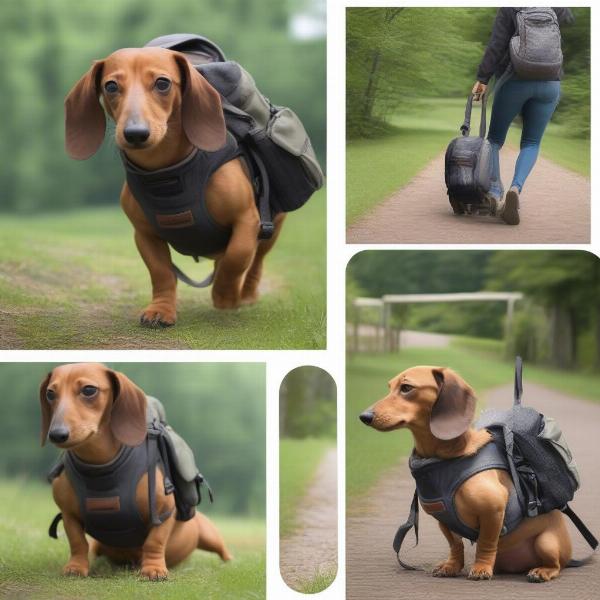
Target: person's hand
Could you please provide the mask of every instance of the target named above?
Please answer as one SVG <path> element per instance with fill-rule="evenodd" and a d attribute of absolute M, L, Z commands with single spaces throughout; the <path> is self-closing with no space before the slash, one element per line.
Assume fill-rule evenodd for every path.
<path fill-rule="evenodd" d="M 482 95 L 486 92 L 487 88 L 487 85 L 478 81 L 476 81 L 472 89 L 472 93 L 474 97 L 475 102 L 480 100 Z"/>

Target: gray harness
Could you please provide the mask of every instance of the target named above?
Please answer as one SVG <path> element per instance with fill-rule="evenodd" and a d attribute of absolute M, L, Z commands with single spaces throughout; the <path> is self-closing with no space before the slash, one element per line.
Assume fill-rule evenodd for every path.
<path fill-rule="evenodd" d="M 159 515 L 156 506 L 156 467 L 159 466 L 163 474 L 165 495 L 174 492 L 169 466 L 164 463 L 158 448 L 160 441 L 159 431 L 151 424 L 145 442 L 135 447 L 123 446 L 115 458 L 107 464 L 98 465 L 85 463 L 67 450 L 48 476 L 50 481 L 59 475 L 63 469 L 74 489 L 78 499 L 80 512 L 85 532 L 100 542 L 108 546 L 129 548 L 142 546 L 151 527 L 160 525 L 171 515 L 171 511 Z M 150 512 L 149 522 L 143 520 L 136 503 L 136 488 L 142 476 L 147 473 L 148 477 L 148 497 Z M 49 536 L 57 539 L 57 527 L 62 517 L 62 513 L 58 513 L 49 527 Z"/>
<path fill-rule="evenodd" d="M 409 466 L 416 483 L 418 497 L 423 510 L 447 526 L 450 530 L 471 541 L 477 540 L 479 531 L 466 525 L 460 518 L 457 512 L 454 500 L 457 489 L 468 479 L 480 472 L 492 469 L 510 470 L 506 455 L 493 440 L 480 449 L 475 455 L 446 460 L 434 458 L 420 458 L 413 452 L 409 460 Z M 501 536 L 515 529 L 522 519 L 522 513 L 515 488 L 512 486 L 505 513 Z"/>
<path fill-rule="evenodd" d="M 231 229 L 217 224 L 207 210 L 205 192 L 208 181 L 212 174 L 224 164 L 240 156 L 242 152 L 234 137 L 228 133 L 226 144 L 220 149 L 214 152 L 207 152 L 196 149 L 185 159 L 179 163 L 162 169 L 147 171 L 136 166 L 121 152 L 121 157 L 125 168 L 128 185 L 147 218 L 161 239 L 167 242 L 179 253 L 197 258 L 201 256 L 209 256 L 223 250 L 228 244 L 231 234 Z"/>

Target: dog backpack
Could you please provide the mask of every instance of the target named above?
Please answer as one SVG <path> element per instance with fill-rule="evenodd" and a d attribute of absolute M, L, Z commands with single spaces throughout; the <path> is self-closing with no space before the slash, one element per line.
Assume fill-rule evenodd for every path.
<path fill-rule="evenodd" d="M 501 535 L 505 535 L 516 528 L 524 517 L 532 517 L 558 509 L 568 516 L 591 547 L 595 550 L 599 542 L 568 505 L 581 482 L 572 454 L 556 421 L 539 413 L 536 409 L 522 405 L 522 360 L 517 356 L 515 372 L 514 401 L 512 408 L 504 411 L 491 409 L 483 412 L 475 425 L 475 429 L 487 429 L 494 438 L 474 455 L 446 460 L 419 458 L 413 452 L 409 464 L 417 486 L 410 509 L 409 518 L 397 531 L 393 543 L 400 565 L 412 571 L 416 568 L 400 560 L 399 553 L 406 534 L 414 527 L 418 544 L 418 520 L 419 500 L 425 510 L 460 536 L 475 541 L 479 532 L 466 526 L 458 518 L 453 502 L 454 494 L 460 485 L 475 474 L 488 469 L 501 469 L 510 473 L 513 485 L 507 506 Z M 586 564 L 586 560 L 571 560 L 567 566 L 576 567 Z"/>
<path fill-rule="evenodd" d="M 520 79 L 533 80 L 555 80 L 560 77 L 563 60 L 561 45 L 561 35 L 558 19 L 554 9 L 547 7 L 526 7 L 515 9 L 516 31 L 509 44 L 509 50 L 512 67 L 515 73 Z"/>
<path fill-rule="evenodd" d="M 232 133 L 238 142 L 250 155 L 263 190 L 274 212 L 288 212 L 300 208 L 323 183 L 324 177 L 309 137 L 300 119 L 290 108 L 275 105 L 259 91 L 251 75 L 235 62 L 226 60 L 222 50 L 210 40 L 193 34 L 175 34 L 156 38 L 145 45 L 156 46 L 182 52 L 194 66 L 221 95 L 227 129 Z"/>
<path fill-rule="evenodd" d="M 491 183 L 492 161 L 490 144 L 486 138 L 486 110 L 487 94 L 482 94 L 481 99 L 481 115 L 479 136 L 470 136 L 473 93 L 467 99 L 464 121 L 460 128 L 461 136 L 452 140 L 447 148 L 445 156 L 445 180 L 449 201 L 455 214 L 474 213 L 485 207 L 484 201 L 487 193 L 490 189 Z"/>
<path fill-rule="evenodd" d="M 115 459 L 105 465 L 93 465 L 82 462 L 71 452 L 64 452 L 47 477 L 50 482 L 64 470 L 76 493 L 85 531 L 100 542 L 110 546 L 123 547 L 136 547 L 142 545 L 147 536 L 149 527 L 141 518 L 136 501 L 136 488 L 141 477 L 147 473 L 151 526 L 161 525 L 172 513 L 158 514 L 156 503 L 156 465 L 162 470 L 165 494 L 174 494 L 177 520 L 186 521 L 194 517 L 196 505 L 201 501 L 201 486 L 206 483 L 211 503 L 213 499 L 212 491 L 197 468 L 192 450 L 167 422 L 164 408 L 157 398 L 147 396 L 146 418 L 147 422 L 147 434 L 145 442 L 135 447 L 123 446 Z M 60 512 L 52 522 L 49 529 L 49 535 L 56 539 L 58 522 L 63 518 Z"/>

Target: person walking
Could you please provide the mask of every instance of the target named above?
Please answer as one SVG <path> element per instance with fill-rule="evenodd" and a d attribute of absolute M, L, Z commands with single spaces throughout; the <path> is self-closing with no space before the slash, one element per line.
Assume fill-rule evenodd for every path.
<path fill-rule="evenodd" d="M 569 8 L 498 8 L 491 35 L 477 72 L 477 80 L 472 89 L 476 101 L 487 91 L 489 82 L 495 76 L 494 99 L 488 136 L 491 147 L 492 161 L 492 184 L 488 197 L 493 214 L 502 218 L 507 224 L 516 225 L 520 222 L 519 210 L 521 193 L 527 178 L 535 164 L 544 132 L 558 104 L 560 96 L 560 80 L 562 76 L 562 53 L 560 39 L 560 26 L 574 22 L 574 16 Z M 499 153 L 505 141 L 508 130 L 515 117 L 520 114 L 522 118 L 522 128 L 520 150 L 509 190 L 505 197 L 500 175 Z"/>

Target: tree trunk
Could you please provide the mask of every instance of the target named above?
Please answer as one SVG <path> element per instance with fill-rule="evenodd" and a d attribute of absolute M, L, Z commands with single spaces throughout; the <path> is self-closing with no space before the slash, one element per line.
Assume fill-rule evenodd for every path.
<path fill-rule="evenodd" d="M 551 354 L 551 361 L 553 365 L 562 368 L 568 368 L 573 366 L 575 353 L 575 339 L 573 325 L 573 320 L 569 310 L 557 304 L 549 308 L 550 326 Z"/>

